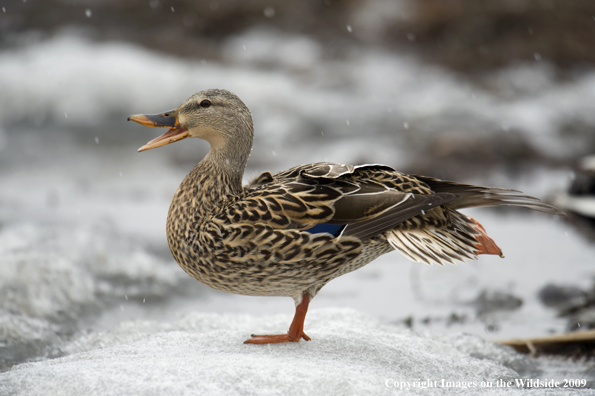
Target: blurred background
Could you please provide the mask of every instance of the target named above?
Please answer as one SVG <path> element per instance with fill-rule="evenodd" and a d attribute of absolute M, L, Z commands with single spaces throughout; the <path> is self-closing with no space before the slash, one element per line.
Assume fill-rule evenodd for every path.
<path fill-rule="evenodd" d="M 225 88 L 239 95 L 252 111 L 257 135 L 245 179 L 266 170 L 277 171 L 308 162 L 383 163 L 402 171 L 477 184 L 516 188 L 560 206 L 570 214 L 564 219 L 519 210 L 481 209 L 467 212 L 480 220 L 508 258 L 484 257 L 475 262 L 443 267 L 411 263 L 396 253 L 330 283 L 310 307 L 350 307 L 415 330 L 464 331 L 489 339 L 536 336 L 595 327 L 594 290 L 595 256 L 592 229 L 595 210 L 595 68 L 595 3 L 588 0 L 383 0 L 225 1 L 137 0 L 0 0 L 0 370 L 20 362 L 60 356 L 82 350 L 76 340 L 91 335 L 108 344 L 112 328 L 148 318 L 165 322 L 190 311 L 294 315 L 291 299 L 235 296 L 213 291 L 189 278 L 171 258 L 165 238 L 165 221 L 171 197 L 181 180 L 208 151 L 208 143 L 188 140 L 140 154 L 135 150 L 160 132 L 125 121 L 129 114 L 162 112 L 177 107 L 191 94 L 207 88 Z"/>

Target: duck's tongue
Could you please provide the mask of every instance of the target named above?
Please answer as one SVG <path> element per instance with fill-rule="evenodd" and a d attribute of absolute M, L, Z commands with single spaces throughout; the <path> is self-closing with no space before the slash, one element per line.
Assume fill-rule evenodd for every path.
<path fill-rule="evenodd" d="M 150 141 L 142 147 L 137 150 L 140 152 L 159 147 L 188 137 L 189 133 L 187 129 L 183 127 L 177 129 L 173 128 L 169 130 L 160 136 Z"/>

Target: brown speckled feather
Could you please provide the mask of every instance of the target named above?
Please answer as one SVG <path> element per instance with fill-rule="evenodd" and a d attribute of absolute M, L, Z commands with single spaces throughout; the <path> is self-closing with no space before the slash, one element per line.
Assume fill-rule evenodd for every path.
<path fill-rule="evenodd" d="M 438 205 L 456 197 L 452 194 L 442 193 L 436 195 L 421 184 L 408 186 L 402 191 L 394 188 L 394 178 L 387 177 L 390 168 L 373 166 L 352 167 L 346 170 L 311 175 L 309 171 L 344 166 L 331 164 L 314 164 L 293 169 L 274 175 L 266 172 L 239 192 L 226 189 L 221 190 L 209 188 L 214 183 L 227 185 L 224 173 L 216 171 L 209 162 L 201 162 L 186 178 L 175 195 L 170 208 L 167 231 L 170 248 L 176 259 L 188 273 L 200 281 L 212 287 L 234 293 L 253 295 L 285 295 L 297 298 L 307 290 L 318 290 L 327 282 L 345 271 L 346 265 L 361 255 L 364 242 L 373 237 L 384 240 L 383 232 L 425 210 L 444 212 Z M 312 234 L 306 230 L 317 223 L 333 222 L 347 225 L 342 236 L 335 237 L 328 233 Z M 384 241 L 385 246 L 377 250 L 385 252 L 391 250 Z M 367 254 L 366 264 L 377 256 Z M 207 179 L 216 176 L 218 181 Z M 350 232 L 350 226 L 357 226 Z M 378 176 L 383 173 L 385 180 Z M 444 222 L 443 215 L 438 216 Z"/>
<path fill-rule="evenodd" d="M 467 192 L 457 184 L 453 194 L 446 187 L 437 192 L 419 178 L 401 174 L 388 167 L 375 165 L 353 166 L 325 163 L 303 165 L 275 174 L 265 172 L 241 190 L 213 189 L 213 185 L 228 186 L 224 173 L 211 168 L 212 164 L 201 162 L 186 178 L 173 200 L 168 221 L 168 239 L 175 258 L 189 274 L 207 285 L 228 292 L 251 295 L 286 295 L 298 299 L 305 292 L 317 291 L 330 280 L 345 273 L 345 267 L 361 255 L 369 240 L 382 247 L 375 250 L 384 253 L 395 248 L 413 261 L 439 264 L 477 258 L 477 245 L 475 223 L 451 208 Z M 319 223 L 341 224 L 346 226 L 338 238 L 328 233 L 312 234 L 305 230 Z M 370 254 L 350 270 L 356 269 L 377 257 L 379 254 Z M 470 185 L 472 191 L 485 189 Z M 502 204 L 517 204 L 501 199 Z M 192 199 L 188 199 L 188 191 L 193 191 Z M 549 206 L 531 200 L 534 205 Z M 493 197 L 487 204 L 495 204 Z"/>

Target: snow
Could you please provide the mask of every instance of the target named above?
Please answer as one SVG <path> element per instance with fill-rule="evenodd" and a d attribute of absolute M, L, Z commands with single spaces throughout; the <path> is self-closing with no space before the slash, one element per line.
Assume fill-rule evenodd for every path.
<path fill-rule="evenodd" d="M 15 395 L 73 395 L 90 394 L 113 395 L 274 395 L 346 395 L 419 394 L 428 395 L 467 390 L 489 395 L 533 393 L 514 387 L 505 389 L 496 387 L 497 380 L 510 381 L 520 377 L 513 368 L 523 370 L 529 366 L 529 360 L 506 349 L 471 336 L 460 335 L 447 337 L 434 334 L 420 334 L 379 321 L 350 309 L 327 309 L 310 311 L 306 323 L 311 342 L 265 346 L 245 345 L 241 342 L 253 331 L 277 332 L 286 327 L 291 317 L 285 315 L 257 317 L 247 315 L 191 314 L 167 324 L 144 322 L 123 323 L 111 333 L 83 337 L 74 344 L 68 356 L 44 362 L 22 364 L 0 375 L 0 393 Z M 423 388 L 414 381 L 436 381 L 437 388 Z M 448 388 L 441 386 L 442 380 L 454 382 L 455 386 Z M 411 382 L 403 391 L 394 386 L 402 382 Z M 554 389 L 551 394 L 561 394 L 568 390 Z M 482 390 L 482 384 L 492 383 L 492 388 Z"/>
<path fill-rule="evenodd" d="M 0 301 L 0 361 L 20 361 L 25 348 L 43 349 L 46 345 L 58 344 L 69 333 L 77 329 L 76 323 L 91 312 L 104 308 L 123 296 L 127 299 L 155 299 L 164 298 L 187 279 L 176 265 L 164 265 L 163 261 L 152 255 L 129 238 L 123 240 L 109 224 L 84 225 L 69 227 L 22 223 L 5 227 L 0 232 L 0 254 L 2 261 L 0 268 L 0 287 L 3 297 Z"/>

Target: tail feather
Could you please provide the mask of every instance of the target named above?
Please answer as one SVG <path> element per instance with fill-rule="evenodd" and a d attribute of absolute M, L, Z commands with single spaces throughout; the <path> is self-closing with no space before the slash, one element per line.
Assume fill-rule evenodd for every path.
<path fill-rule="evenodd" d="M 386 233 L 388 243 L 410 260 L 429 264 L 436 263 L 442 265 L 470 259 L 476 259 L 477 255 L 484 254 L 497 255 L 504 258 L 502 251 L 488 235 L 482 225 L 474 219 L 456 211 L 451 212 L 452 223 L 449 227 L 441 228 L 432 227 L 407 230 L 394 229 Z"/>
<path fill-rule="evenodd" d="M 538 198 L 523 194 L 521 191 L 510 189 L 477 186 L 447 181 L 425 176 L 421 176 L 415 175 L 416 178 L 426 183 L 435 192 L 450 192 L 460 196 L 444 206 L 453 209 L 457 209 L 484 206 L 511 206 L 522 207 L 542 212 L 553 215 L 565 216 L 565 213 L 553 206 L 543 202 Z"/>

